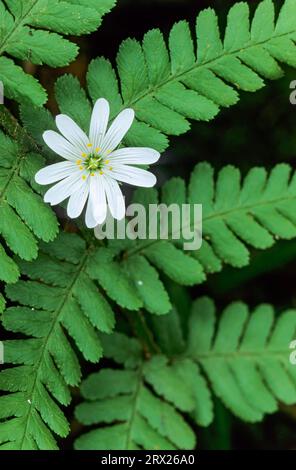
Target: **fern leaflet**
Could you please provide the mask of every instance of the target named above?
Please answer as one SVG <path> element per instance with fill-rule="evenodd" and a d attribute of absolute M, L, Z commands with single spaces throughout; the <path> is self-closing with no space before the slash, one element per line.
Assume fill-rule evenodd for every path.
<path fill-rule="evenodd" d="M 275 323 L 273 307 L 266 305 L 259 305 L 251 315 L 246 305 L 239 302 L 229 305 L 224 311 L 220 320 L 216 320 L 214 303 L 208 298 L 201 298 L 193 304 L 188 326 L 189 333 L 182 349 L 174 341 L 176 321 L 172 322 L 171 315 L 163 317 L 154 323 L 156 337 L 162 349 L 162 354 L 154 354 L 150 359 L 140 354 L 140 344 L 119 333 L 103 340 L 105 355 L 125 366 L 121 369 L 103 369 L 91 375 L 83 383 L 81 389 L 85 401 L 76 408 L 76 416 L 85 425 L 101 425 L 98 429 L 92 430 L 78 438 L 75 445 L 77 449 L 109 450 L 142 448 L 147 449 L 192 449 L 195 445 L 194 435 L 186 421 L 207 427 L 213 420 L 212 390 L 234 414 L 246 421 L 255 422 L 262 420 L 265 414 L 275 412 L 279 401 L 289 404 L 296 402 L 296 380 L 295 369 L 289 362 L 289 342 L 294 338 L 296 327 L 296 310 L 290 310 L 282 313 Z M 178 335 L 185 337 L 179 323 Z M 163 342 L 163 329 L 167 330 L 166 340 Z"/>
<path fill-rule="evenodd" d="M 103 96 L 111 102 L 113 117 L 124 107 L 134 108 L 138 120 L 134 124 L 126 139 L 126 143 L 132 146 L 142 145 L 163 151 L 168 145 L 167 136 L 184 134 L 190 127 L 189 119 L 208 121 L 214 118 L 222 107 L 228 107 L 235 104 L 239 98 L 236 89 L 253 92 L 264 86 L 264 79 L 277 79 L 283 75 L 279 62 L 295 67 L 296 48 L 294 43 L 296 36 L 296 5 L 294 0 L 286 0 L 276 21 L 273 0 L 263 0 L 259 5 L 250 23 L 249 5 L 245 2 L 236 3 L 229 11 L 225 35 L 222 41 L 216 13 L 210 8 L 203 11 L 198 15 L 196 24 L 197 52 L 188 23 L 183 20 L 175 24 L 170 32 L 168 48 L 160 30 L 156 29 L 148 32 L 141 43 L 133 39 L 127 39 L 120 47 L 117 58 L 117 68 L 119 80 L 110 62 L 103 58 L 97 58 L 90 65 L 88 73 L 88 90 L 93 100 Z"/>
<path fill-rule="evenodd" d="M 69 426 L 58 405 L 68 405 L 70 401 L 69 386 L 78 386 L 81 376 L 79 362 L 72 344 L 72 339 L 86 360 L 98 362 L 102 354 L 102 348 L 96 330 L 110 333 L 114 326 L 114 315 L 112 309 L 85 272 L 85 265 L 92 250 L 87 250 L 83 240 L 73 234 L 60 234 L 56 242 L 51 244 L 50 250 L 52 258 L 49 258 L 44 251 L 34 263 L 20 262 L 23 271 L 31 280 L 6 287 L 6 295 L 14 302 L 19 302 L 20 306 L 8 308 L 2 317 L 5 329 L 20 333 L 30 338 L 5 341 L 5 362 L 16 367 L 4 369 L 0 374 L 0 389 L 11 393 L 0 398 L 0 418 L 10 418 L 0 426 L 0 441 L 3 449 L 56 449 L 56 443 L 52 433 L 64 437 L 69 433 Z M 49 245 L 44 244 L 45 251 Z"/>
<path fill-rule="evenodd" d="M 2 240 L 4 239 L 9 249 L 20 257 L 27 260 L 36 259 L 38 252 L 38 246 L 36 237 L 47 242 L 54 239 L 58 231 L 58 226 L 56 218 L 52 210 L 43 203 L 41 196 L 36 193 L 40 190 L 34 181 L 34 175 L 44 164 L 44 158 L 40 155 L 38 147 L 32 143 L 24 130 L 10 116 L 11 138 L 0 131 L 0 145 L 3 151 L 0 163 L 0 234 L 2 239 L 0 243 L 0 280 L 10 283 L 16 281 L 19 276 L 19 270 L 16 264 L 3 247 Z M 13 139 L 17 133 L 19 140 L 17 144 Z"/>
<path fill-rule="evenodd" d="M 74 60 L 78 52 L 78 46 L 62 36 L 71 34 L 77 36 L 95 31 L 101 23 L 102 16 L 113 8 L 116 0 L 100 0 L 100 2 L 85 0 L 4 0 L 0 0 L 0 57 L 0 65 L 1 73 L 0 77 L 4 84 L 6 96 L 21 101 L 25 100 L 41 106 L 46 100 L 46 93 L 39 83 L 31 76 L 27 74 L 8 57 L 3 54 L 19 59 L 28 60 L 35 64 L 47 64 L 52 67 L 59 67 L 67 65 Z"/>

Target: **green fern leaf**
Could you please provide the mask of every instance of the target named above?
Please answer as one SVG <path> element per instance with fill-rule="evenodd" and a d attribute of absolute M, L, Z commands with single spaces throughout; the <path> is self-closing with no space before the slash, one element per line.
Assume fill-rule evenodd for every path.
<path fill-rule="evenodd" d="M 238 101 L 238 90 L 255 91 L 264 86 L 264 79 L 277 79 L 283 75 L 279 62 L 296 67 L 295 57 L 296 7 L 294 1 L 286 0 L 276 22 L 273 1 L 263 0 L 258 6 L 250 22 L 249 5 L 245 2 L 239 2 L 230 9 L 224 38 L 222 38 L 218 25 L 218 19 L 213 9 L 208 9 L 201 12 L 197 18 L 196 28 L 197 40 L 197 57 L 195 52 L 196 48 L 187 21 L 181 21 L 174 25 L 170 33 L 168 48 L 161 32 L 157 29 L 148 32 L 141 43 L 133 39 L 128 39 L 121 44 L 117 57 L 117 65 L 120 84 L 110 62 L 100 57 L 91 63 L 88 73 L 88 88 L 93 101 L 103 96 L 111 102 L 112 118 L 123 108 L 132 107 L 136 112 L 137 119 L 126 138 L 126 143 L 131 146 L 138 145 L 151 146 L 162 151 L 168 146 L 167 136 L 185 133 L 191 128 L 188 119 L 208 121 L 216 117 L 220 107 L 229 107 Z"/>
<path fill-rule="evenodd" d="M 213 302 L 206 297 L 197 301 L 194 305 L 189 325 L 189 334 L 187 354 L 200 364 L 211 383 L 213 390 L 231 410 L 235 414 L 244 420 L 254 422 L 261 420 L 266 413 L 277 411 L 277 400 L 289 404 L 295 403 L 296 395 L 295 371 L 289 361 L 289 345 L 295 334 L 296 322 L 296 311 L 292 310 L 283 313 L 279 318 L 274 326 L 274 313 L 272 307 L 268 305 L 260 305 L 250 316 L 247 306 L 241 303 L 235 303 L 226 308 L 222 315 L 215 335 L 215 308 Z"/>
<path fill-rule="evenodd" d="M 104 248 L 100 248 L 94 253 L 88 264 L 87 272 L 92 278 L 97 280 L 104 289 L 110 298 L 117 302 L 122 307 L 131 310 L 139 310 L 143 305 L 142 301 L 138 295 L 137 291 L 126 276 L 119 263 L 113 260 L 113 255 L 112 251 Z"/>
<path fill-rule="evenodd" d="M 83 450 L 118 450 L 139 448 L 150 449 L 192 449 L 195 445 L 194 435 L 184 420 L 184 415 L 191 418 L 200 426 L 208 426 L 213 420 L 212 390 L 234 414 L 245 421 L 254 422 L 262 420 L 265 414 L 274 413 L 278 408 L 278 402 L 294 404 L 296 400 L 296 382 L 295 367 L 289 363 L 289 343 L 295 337 L 296 325 L 296 310 L 290 310 L 283 313 L 275 321 L 273 308 L 269 305 L 260 305 L 250 314 L 248 307 L 239 301 L 226 307 L 219 320 L 212 300 L 205 297 L 194 302 L 187 327 L 188 333 L 185 344 L 178 351 L 166 342 L 162 342 L 163 354 L 144 355 L 138 342 L 118 333 L 103 339 L 105 356 L 120 364 L 125 364 L 125 368 L 103 369 L 89 376 L 83 383 L 81 389 L 84 401 L 76 407 L 76 416 L 81 423 L 87 426 L 99 426 L 76 439 L 75 448 Z M 169 323 L 171 314 L 161 319 Z M 141 433 L 138 429 L 141 420 Z M 125 359 L 121 358 L 123 350 Z"/>
<path fill-rule="evenodd" d="M 123 142 L 128 146 L 144 146 L 154 148 L 162 152 L 168 147 L 168 136 L 183 134 L 190 129 L 190 119 L 208 121 L 214 118 L 222 107 L 228 107 L 237 103 L 239 96 L 237 90 L 250 91 L 254 92 L 264 86 L 264 79 L 277 79 L 283 75 L 280 63 L 296 66 L 294 37 L 296 32 L 296 26 L 286 13 L 288 8 L 292 18 L 296 16 L 296 6 L 288 0 L 284 2 L 277 22 L 274 21 L 274 7 L 271 0 L 263 0 L 259 5 L 250 23 L 248 3 L 241 2 L 234 5 L 229 12 L 225 36 L 223 42 L 218 26 L 218 19 L 213 9 L 202 10 L 197 19 L 197 58 L 189 26 L 185 20 L 175 24 L 171 30 L 168 48 L 161 32 L 157 29 L 150 31 L 145 35 L 142 44 L 133 39 L 128 39 L 120 46 L 117 61 L 119 79 L 109 60 L 99 57 L 91 62 L 87 74 L 87 90 L 93 102 L 102 97 L 106 98 L 111 106 L 111 120 L 124 108 L 131 107 L 136 111 L 136 119 Z M 61 111 L 71 116 L 86 130 L 89 122 L 90 104 L 86 95 L 75 79 L 65 76 L 57 81 L 56 93 Z M 71 98 L 75 94 L 76 98 L 74 108 Z"/>
<path fill-rule="evenodd" d="M 53 67 L 59 67 L 67 65 L 74 60 L 78 52 L 78 46 L 61 36 L 73 34 L 77 36 L 95 31 L 101 23 L 102 17 L 114 7 L 116 0 L 105 0 L 98 5 L 96 1 L 76 0 L 8 0 L 4 2 L 0 1 L 0 55 L 6 54 L 17 59 L 29 60 L 35 64 L 47 64 Z M 10 59 L 6 57 L 0 57 L 1 79 L 4 85 L 6 96 L 20 101 L 27 101 L 39 106 L 46 102 L 46 93 L 37 80 L 28 75 Z"/>
<path fill-rule="evenodd" d="M 54 239 L 58 231 L 57 221 L 51 209 L 43 204 L 42 198 L 35 192 L 32 182 L 36 169 L 40 169 L 44 164 L 44 159 L 39 155 L 32 153 L 28 147 L 19 145 L 0 131 L 0 142 L 1 148 L 5 149 L 4 155 L 0 162 L 0 234 L 5 241 L 9 249 L 23 259 L 30 260 L 36 258 L 38 250 L 36 237 L 47 242 Z M 1 261 L 0 266 L 0 279 L 6 282 L 15 282 L 20 274 L 16 265 L 1 246 L 0 252 Z"/>
<path fill-rule="evenodd" d="M 172 226 L 169 232 L 169 240 L 141 240 L 124 251 L 124 259 L 132 259 L 136 256 L 144 256 L 160 270 L 177 283 L 189 286 L 203 282 L 206 274 L 220 271 L 224 262 L 236 267 L 243 267 L 249 263 L 249 246 L 259 249 L 270 248 L 278 238 L 291 239 L 296 236 L 296 221 L 295 217 L 296 205 L 296 180 L 289 165 L 283 164 L 276 165 L 269 174 L 262 168 L 252 168 L 241 182 L 240 170 L 230 165 L 222 169 L 215 178 L 214 171 L 209 163 L 200 163 L 195 168 L 191 176 L 187 199 L 185 184 L 181 179 L 174 178 L 163 186 L 161 202 L 169 205 L 173 202 L 181 207 L 184 203 L 201 204 L 203 209 L 203 244 L 199 250 L 182 252 L 182 238 L 176 242 L 173 238 Z M 146 201 L 158 203 L 153 190 L 136 191 L 135 202 L 142 203 Z M 197 230 L 192 219 L 190 228 Z M 187 221 L 182 227 L 187 227 Z"/>
<path fill-rule="evenodd" d="M 73 234 L 64 233 L 59 236 L 54 243 L 42 245 L 51 257 L 42 251 L 34 263 L 19 261 L 19 265 L 22 271 L 30 280 L 6 287 L 6 295 L 10 300 L 20 305 L 8 308 L 3 315 L 3 325 L 7 330 L 25 335 L 27 339 L 5 341 L 5 363 L 14 365 L 14 368 L 4 369 L 0 374 L 0 390 L 11 393 L 0 398 L 9 404 L 9 410 L 0 411 L 0 417 L 9 419 L 0 428 L 0 448 L 21 449 L 56 449 L 55 434 L 65 438 L 69 431 L 69 426 L 59 405 L 68 405 L 70 401 L 69 386 L 78 386 L 81 376 L 78 358 L 67 336 L 71 337 L 84 358 L 92 362 L 98 362 L 102 354 L 102 347 L 97 334 L 97 330 L 110 333 L 114 326 L 114 315 L 110 307 L 86 273 L 87 258 L 93 256 L 87 250 L 85 244 L 81 238 Z"/>
<path fill-rule="evenodd" d="M 145 308 L 148 312 L 160 315 L 167 314 L 171 309 L 171 304 L 167 293 L 159 277 L 157 272 L 144 257 L 139 255 L 131 257 L 124 261 L 123 268 L 132 281 L 139 296 L 142 300 Z"/>
<path fill-rule="evenodd" d="M 76 441 L 75 447 L 82 450 L 91 449 L 96 450 L 105 449 L 130 449 L 141 448 L 153 450 L 182 448 L 189 449 L 195 447 L 195 438 L 193 432 L 173 406 L 158 397 L 147 388 L 143 371 L 144 364 L 139 348 L 136 363 L 134 362 L 134 345 L 128 348 L 133 351 L 129 361 L 130 366 L 122 370 L 105 369 L 88 377 L 82 384 L 82 394 L 88 401 L 79 405 L 76 410 L 76 415 L 79 420 L 86 425 L 103 424 L 104 426 L 79 437 Z M 119 345 L 123 337 L 125 342 L 134 341 L 119 335 L 120 341 L 117 348 L 112 341 L 106 338 L 104 342 L 113 343 L 104 350 L 107 357 L 111 357 L 115 360 L 123 354 Z"/>

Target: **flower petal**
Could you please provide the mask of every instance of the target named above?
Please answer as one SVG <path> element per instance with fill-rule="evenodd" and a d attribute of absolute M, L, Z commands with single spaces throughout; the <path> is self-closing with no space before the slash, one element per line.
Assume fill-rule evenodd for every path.
<path fill-rule="evenodd" d="M 146 187 L 152 187 L 156 184 L 157 180 L 154 174 L 148 171 L 138 168 L 126 165 L 115 164 L 112 171 L 108 172 L 108 176 L 109 175 L 119 181 L 130 184 L 135 186 Z"/>
<path fill-rule="evenodd" d="M 160 153 L 153 149 L 149 148 L 144 148 L 138 147 L 140 148 L 125 148 L 119 149 L 115 151 L 110 154 L 110 161 L 115 163 L 130 164 L 140 164 L 138 165 L 147 164 L 152 164 L 158 161 L 160 157 Z"/>
<path fill-rule="evenodd" d="M 44 201 L 54 205 L 58 204 L 73 194 L 80 189 L 83 185 L 87 183 L 87 180 L 82 179 L 83 172 L 76 172 L 76 173 L 59 182 L 47 191 L 44 196 Z"/>
<path fill-rule="evenodd" d="M 110 178 L 106 176 L 103 176 L 105 189 L 108 203 L 111 215 L 116 219 L 119 220 L 123 219 L 125 215 L 125 201 L 119 185 L 115 180 Z"/>
<path fill-rule="evenodd" d="M 77 172 L 77 167 L 74 163 L 70 162 L 62 162 L 47 166 L 37 172 L 35 176 L 35 180 L 38 184 L 42 185 L 46 185 L 54 183 L 63 179 L 69 176 L 74 172 Z"/>
<path fill-rule="evenodd" d="M 57 154 L 70 161 L 75 161 L 81 157 L 81 152 L 74 146 L 58 133 L 54 131 L 45 131 L 43 134 L 43 138 L 47 146 Z"/>
<path fill-rule="evenodd" d="M 135 115 L 134 111 L 131 109 L 125 109 L 119 114 L 112 124 L 107 133 L 103 141 L 102 148 L 103 153 L 106 152 L 112 152 L 120 143 L 130 128 L 133 122 Z"/>
<path fill-rule="evenodd" d="M 89 194 L 89 184 L 83 184 L 77 192 L 73 193 L 70 197 L 67 208 L 67 213 L 70 218 L 74 219 L 80 216 L 83 210 L 87 200 L 87 198 Z"/>
<path fill-rule="evenodd" d="M 101 224 L 105 221 L 107 214 L 107 206 L 105 188 L 104 179 L 100 175 L 96 173 L 90 180 L 90 196 L 93 213 L 94 217 L 96 221 L 96 225 Z"/>
<path fill-rule="evenodd" d="M 76 123 L 69 117 L 63 114 L 56 116 L 56 124 L 59 130 L 69 142 L 73 144 L 81 154 L 82 153 L 86 152 L 88 148 L 87 146 L 89 143 L 89 139 L 86 135 Z"/>
<path fill-rule="evenodd" d="M 110 109 L 108 101 L 103 98 L 96 101 L 92 114 L 90 128 L 90 142 L 93 144 L 94 148 L 102 147 L 103 140 L 105 136 L 108 124 L 109 119 Z"/>
<path fill-rule="evenodd" d="M 87 228 L 93 228 L 97 225 L 93 212 L 92 207 L 92 203 L 90 198 L 89 196 L 86 212 L 85 217 L 85 221 Z"/>
<path fill-rule="evenodd" d="M 90 178 L 90 192 L 86 214 L 86 224 L 88 228 L 94 228 L 99 224 L 103 224 L 106 218 L 107 212 L 107 204 L 106 199 L 104 182 L 102 177 L 97 174 Z"/>

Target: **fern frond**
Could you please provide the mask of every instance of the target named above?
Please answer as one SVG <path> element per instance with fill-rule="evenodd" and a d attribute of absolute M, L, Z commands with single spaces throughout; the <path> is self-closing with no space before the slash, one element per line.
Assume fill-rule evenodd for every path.
<path fill-rule="evenodd" d="M 218 19 L 213 9 L 208 9 L 201 12 L 197 18 L 196 28 L 197 38 L 197 55 L 188 23 L 183 20 L 173 26 L 167 45 L 161 32 L 157 29 L 147 32 L 142 43 L 130 38 L 121 44 L 117 58 L 117 74 L 109 60 L 99 57 L 91 62 L 87 75 L 87 90 L 93 102 L 102 97 L 107 98 L 111 106 L 111 120 L 122 108 L 131 107 L 136 111 L 136 119 L 125 139 L 125 144 L 129 146 L 145 146 L 157 149 L 162 152 L 168 147 L 168 136 L 183 134 L 190 129 L 190 119 L 208 121 L 214 118 L 222 107 L 228 107 L 235 104 L 239 99 L 238 90 L 254 92 L 264 86 L 264 79 L 276 79 L 284 75 L 279 63 L 296 66 L 295 56 L 296 48 L 294 41 L 296 37 L 296 6 L 293 0 L 286 0 L 276 21 L 273 0 L 263 0 L 259 5 L 251 22 L 249 18 L 249 6 L 243 2 L 236 3 L 229 11 L 225 35 L 222 41 L 218 23 Z M 81 90 L 76 80 L 67 75 L 57 80 L 56 89 L 57 100 L 61 111 L 76 120 L 84 129 L 88 131 L 90 104 L 86 93 Z M 74 109 L 73 100 L 68 99 L 76 94 Z"/>
<path fill-rule="evenodd" d="M 174 240 L 140 240 L 125 252 L 125 258 L 143 255 L 154 265 L 179 284 L 191 285 L 203 282 L 205 278 L 205 274 L 220 271 L 224 262 L 236 267 L 243 267 L 249 263 L 249 251 L 248 246 L 258 249 L 268 249 L 278 238 L 289 239 L 296 237 L 296 178 L 288 164 L 279 164 L 274 167 L 269 174 L 262 168 L 254 168 L 249 171 L 242 181 L 240 171 L 232 166 L 225 166 L 215 178 L 213 169 L 209 163 L 200 163 L 195 168 L 191 176 L 187 197 L 184 181 L 179 178 L 174 178 L 165 184 L 162 190 L 161 202 L 168 204 L 177 203 L 181 209 L 182 204 L 202 204 L 203 210 L 203 243 L 201 249 L 194 251 L 182 252 L 182 246 L 174 246 Z M 135 201 L 143 203 L 144 199 L 148 200 L 152 190 L 139 190 L 135 195 Z M 191 230 L 200 229 L 191 221 Z"/>
<path fill-rule="evenodd" d="M 210 381 L 214 392 L 234 414 L 246 421 L 255 422 L 261 420 L 266 413 L 271 413 L 277 410 L 277 401 L 289 404 L 296 403 L 296 373 L 295 368 L 289 361 L 289 343 L 295 337 L 296 319 L 296 310 L 289 310 L 281 314 L 275 323 L 273 308 L 269 305 L 260 305 L 250 314 L 245 304 L 238 302 L 232 304 L 224 310 L 215 335 L 215 310 L 213 302 L 207 298 L 199 299 L 194 305 L 190 321 L 187 354 L 200 364 L 204 372 Z"/>
<path fill-rule="evenodd" d="M 94 254 L 88 264 L 87 271 L 91 278 L 97 281 L 106 292 L 109 297 L 122 307 L 131 310 L 138 310 L 144 306 L 151 313 L 160 315 L 168 313 L 171 307 L 168 295 L 159 277 L 157 272 L 146 259 L 140 256 L 132 257 L 121 264 L 115 257 L 116 253 L 112 249 L 98 248 Z"/>
<path fill-rule="evenodd" d="M 91 249 L 87 249 L 82 239 L 76 235 L 63 233 L 48 248 L 48 244 L 44 244 L 44 250 L 34 263 L 19 261 L 21 269 L 30 279 L 6 287 L 6 295 L 10 300 L 20 305 L 8 308 L 3 315 L 3 325 L 7 330 L 22 334 L 29 338 L 5 341 L 5 363 L 16 367 L 5 369 L 0 373 L 0 390 L 11 393 L 0 398 L 0 419 L 8 418 L 4 424 L 0 423 L 0 447 L 10 449 L 56 449 L 54 434 L 65 438 L 70 428 L 59 406 L 68 405 L 70 401 L 69 386 L 78 386 L 81 376 L 79 362 L 72 344 L 72 339 L 85 359 L 97 363 L 102 354 L 102 348 L 96 330 L 108 333 L 114 328 L 114 315 L 112 309 L 86 273 L 87 260 L 91 255 Z M 45 252 L 50 251 L 50 258 Z"/>
<path fill-rule="evenodd" d="M 200 426 L 208 426 L 213 420 L 212 390 L 234 414 L 246 421 L 255 422 L 262 420 L 265 414 L 275 412 L 279 401 L 289 404 L 296 403 L 296 370 L 289 362 L 289 343 L 295 337 L 296 325 L 296 310 L 290 310 L 282 313 L 275 322 L 273 308 L 268 305 L 259 305 L 251 315 L 246 305 L 239 302 L 229 305 L 222 314 L 221 319 L 217 322 L 214 303 L 208 298 L 202 298 L 194 302 L 188 326 L 189 335 L 181 351 L 174 338 L 176 322 L 171 322 L 171 315 L 161 318 L 159 323 L 155 321 L 157 337 L 164 328 L 169 329 L 165 341 L 160 341 L 163 354 L 148 359 L 141 355 L 139 343 L 134 339 L 130 340 L 119 333 L 103 340 L 105 355 L 123 365 L 129 355 L 123 347 L 130 342 L 131 362 L 120 369 L 104 369 L 89 376 L 82 384 L 81 391 L 85 401 L 76 407 L 76 415 L 80 422 L 88 426 L 99 425 L 99 429 L 94 429 L 78 438 L 74 447 L 84 450 L 106 450 L 143 448 L 148 449 L 192 449 L 195 445 L 194 435 L 183 417 Z M 125 359 L 120 358 L 124 350 Z M 178 336 L 184 336 L 180 329 Z"/>
<path fill-rule="evenodd" d="M 105 369 L 91 375 L 83 382 L 81 390 L 83 395 L 88 401 L 79 405 L 76 410 L 78 420 L 86 425 L 102 424 L 103 426 L 88 433 L 78 438 L 75 444 L 76 449 L 83 450 L 90 449 L 94 450 L 107 449 L 136 449 L 140 447 L 151 450 L 162 449 L 168 450 L 177 448 L 192 449 L 195 445 L 195 437 L 192 431 L 179 412 L 175 410 L 173 406 L 149 390 L 145 381 L 145 365 L 141 352 L 139 343 L 134 339 L 129 339 L 119 333 L 114 333 L 111 341 L 104 341 L 104 354 L 122 364 L 122 342 L 131 344 L 129 348 L 133 352 L 130 358 L 130 365 L 122 369 Z M 135 350 L 137 350 L 137 357 L 135 362 Z"/>
<path fill-rule="evenodd" d="M 84 0 L 9 0 L 0 1 L 0 55 L 6 54 L 14 58 L 31 61 L 35 64 L 47 64 L 53 67 L 59 67 L 67 65 L 74 60 L 78 52 L 78 46 L 62 36 L 71 34 L 77 36 L 95 31 L 101 23 L 102 17 L 114 7 L 116 0 L 100 0 L 100 2 Z M 25 100 L 40 106 L 46 101 L 46 93 L 38 82 L 34 78 L 27 74 L 8 57 L 0 57 L 0 65 L 1 73 L 0 78 L 3 82 L 6 96 L 21 101 Z"/>
<path fill-rule="evenodd" d="M 119 80 L 110 62 L 104 58 L 97 58 L 90 65 L 88 73 L 88 91 L 93 100 L 104 97 L 110 100 L 113 118 L 123 107 L 132 107 L 136 112 L 137 119 L 126 138 L 126 143 L 132 146 L 142 145 L 163 151 L 168 145 L 167 136 L 184 134 L 190 127 L 189 120 L 209 121 L 215 117 L 221 107 L 228 107 L 235 104 L 239 98 L 237 90 L 254 92 L 264 86 L 264 79 L 277 79 L 283 75 L 279 62 L 296 67 L 296 48 L 294 42 L 296 35 L 296 5 L 294 0 L 285 0 L 279 15 L 276 19 L 272 0 L 262 0 L 250 22 L 249 5 L 245 2 L 236 3 L 229 11 L 225 36 L 221 37 L 217 16 L 213 9 L 206 9 L 198 15 L 196 24 L 197 50 L 188 23 L 183 20 L 174 25 L 170 33 L 168 46 L 160 30 L 156 29 L 148 32 L 141 43 L 133 39 L 127 39 L 120 47 L 117 58 L 117 69 Z"/>
<path fill-rule="evenodd" d="M 118 240 L 110 241 L 110 248 L 97 248 L 86 266 L 89 276 L 98 282 L 110 298 L 124 308 L 135 310 L 145 307 L 149 312 L 161 315 L 170 312 L 171 304 L 157 271 L 162 271 L 178 284 L 190 286 L 204 282 L 207 274 L 220 271 L 224 262 L 238 268 L 249 264 L 249 248 L 266 249 L 272 246 L 278 238 L 289 239 L 296 237 L 296 179 L 289 165 L 285 164 L 276 165 L 269 174 L 262 168 L 252 168 L 242 180 L 240 171 L 232 166 L 224 167 L 215 178 L 213 169 L 209 163 L 199 163 L 193 171 L 187 191 L 184 181 L 180 178 L 173 178 L 163 186 L 160 202 L 168 205 L 177 203 L 182 209 L 182 204 L 203 204 L 203 243 L 201 248 L 195 251 L 183 251 L 183 240 L 173 240 L 173 229 L 169 230 L 169 240 L 143 240 L 130 242 Z M 158 196 L 156 190 L 144 189 L 135 192 L 134 201 L 148 207 L 149 203 L 158 204 Z M 2 278 L 8 282 L 17 279 L 17 272 L 9 277 L 4 269 L 10 269 L 10 263 L 6 266 L 3 260 Z M 22 256 L 20 251 L 25 245 L 19 235 L 16 241 L 23 244 L 17 253 Z M 190 232 L 198 228 L 191 219 Z M 43 236 L 50 236 L 46 225 Z M 8 239 L 7 243 L 12 250 L 15 246 Z M 44 113 L 40 110 L 36 110 L 39 115 Z M 28 251 L 23 256 L 26 260 Z"/>
<path fill-rule="evenodd" d="M 18 143 L 0 131 L 0 145 L 3 150 L 0 162 L 0 234 L 9 249 L 23 259 L 30 260 L 37 258 L 38 249 L 37 238 L 47 242 L 54 239 L 58 231 L 58 226 L 56 218 L 52 210 L 43 203 L 41 196 L 37 194 L 38 190 L 34 182 L 34 175 L 44 164 L 44 158 L 22 143 Z M 17 281 L 19 274 L 19 270 L 16 264 L 10 257 L 0 242 L 0 280 L 10 283 Z M 20 128 L 16 128 L 17 133 Z"/>

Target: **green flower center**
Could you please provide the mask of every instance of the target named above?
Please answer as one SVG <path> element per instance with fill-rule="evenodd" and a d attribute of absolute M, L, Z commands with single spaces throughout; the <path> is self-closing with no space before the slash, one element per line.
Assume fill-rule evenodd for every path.
<path fill-rule="evenodd" d="M 100 170 L 103 168 L 103 163 L 104 165 L 103 158 L 100 156 L 95 154 L 91 154 L 85 159 L 84 164 L 85 168 L 89 171 L 93 171 Z"/>

